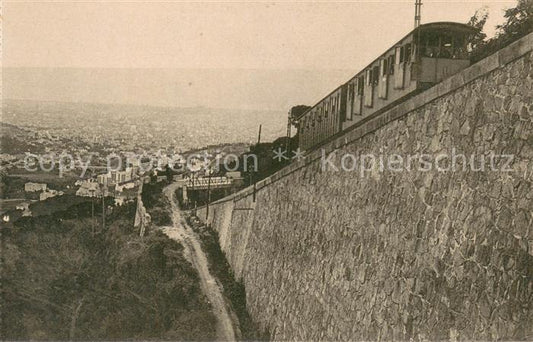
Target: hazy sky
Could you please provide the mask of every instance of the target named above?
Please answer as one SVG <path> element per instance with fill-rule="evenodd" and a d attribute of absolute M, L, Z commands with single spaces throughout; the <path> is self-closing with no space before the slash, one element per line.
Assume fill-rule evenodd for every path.
<path fill-rule="evenodd" d="M 413 27 L 414 0 L 404 1 L 353 1 L 324 2 L 241 2 L 219 1 L 215 2 L 131 1 L 3 1 L 3 67 L 74 68 L 117 68 L 254 69 L 245 85 L 255 87 L 254 93 L 262 89 L 261 77 L 271 77 L 264 83 L 270 87 L 285 81 L 285 77 L 296 70 L 347 70 L 347 75 L 312 79 L 320 85 L 302 84 L 302 97 L 290 100 L 313 102 L 342 78 L 346 79 L 410 31 Z M 501 1 L 445 1 L 423 0 L 422 22 L 443 21 L 466 22 L 476 9 L 488 5 L 491 17 L 487 27 L 490 34 L 494 25 L 501 22 L 503 9 L 514 5 L 517 0 Z M 53 99 L 61 94 L 47 94 L 48 89 L 40 89 L 36 95 L 35 88 L 46 88 L 47 82 L 54 82 L 54 77 L 35 76 L 35 80 L 27 76 L 4 77 L 7 96 L 32 98 L 49 96 Z M 144 101 L 142 92 L 137 96 L 117 97 L 114 102 L 152 102 L 156 104 L 174 104 L 174 93 L 148 96 Z M 93 84 L 93 97 L 109 93 L 103 80 L 99 81 L 89 74 L 90 81 L 80 78 L 77 83 Z M 221 83 L 213 70 L 210 77 L 204 77 L 206 91 L 212 93 L 232 83 Z M 264 106 L 256 101 L 249 104 L 244 96 L 241 100 L 244 107 Z M 189 104 L 204 105 L 199 97 L 183 100 Z M 287 103 L 275 101 L 266 107 L 281 108 Z M 106 75 L 108 84 L 113 84 L 114 76 Z M 75 92 L 84 99 L 83 88 Z M 221 98 L 212 104 L 225 105 Z M 186 79 L 177 82 L 190 86 Z M 68 85 L 60 85 L 61 89 L 68 91 Z M 262 75 L 256 83 L 252 80 L 258 75 Z M 140 89 L 144 80 L 139 77 Z M 10 86 L 10 82 L 24 82 Z M 73 94 L 64 94 L 69 99 Z"/>

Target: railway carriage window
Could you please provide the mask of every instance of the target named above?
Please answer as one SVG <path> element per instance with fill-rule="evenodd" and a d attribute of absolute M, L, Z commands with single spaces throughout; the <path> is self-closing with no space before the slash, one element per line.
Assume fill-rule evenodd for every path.
<path fill-rule="evenodd" d="M 428 33 L 426 36 L 426 48 L 424 54 L 427 57 L 438 57 L 439 39 L 438 35 L 434 33 Z"/>
<path fill-rule="evenodd" d="M 404 54 L 404 61 L 406 62 L 410 62 L 411 60 L 412 49 L 412 45 L 409 43 L 405 45 Z"/>
<path fill-rule="evenodd" d="M 336 100 L 335 96 L 332 100 L 332 113 L 335 114 L 336 112 Z"/>
<path fill-rule="evenodd" d="M 453 37 L 449 35 L 444 35 L 441 37 L 440 44 L 440 57 L 443 58 L 451 58 L 453 54 Z"/>
<path fill-rule="evenodd" d="M 394 68 L 395 56 L 394 54 L 388 57 L 389 73 L 391 75 L 395 74 L 394 73 Z"/>
<path fill-rule="evenodd" d="M 362 96 L 364 92 L 364 76 L 360 76 L 357 81 L 358 81 L 358 88 L 357 86 L 358 95 L 360 95 Z"/>
<path fill-rule="evenodd" d="M 372 81 L 373 85 L 377 85 L 379 81 L 379 66 L 375 66 L 373 67 L 372 76 L 373 74 Z"/>
<path fill-rule="evenodd" d="M 400 50 L 400 54 L 399 59 L 400 63 L 404 62 L 405 49 L 404 46 L 401 46 Z"/>

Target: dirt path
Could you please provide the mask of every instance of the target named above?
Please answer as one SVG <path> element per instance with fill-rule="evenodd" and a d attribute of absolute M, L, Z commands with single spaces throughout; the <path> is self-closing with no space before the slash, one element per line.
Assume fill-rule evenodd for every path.
<path fill-rule="evenodd" d="M 236 341 L 235 334 L 232 320 L 232 316 L 222 294 L 221 290 L 214 277 L 210 274 L 206 255 L 202 249 L 197 235 L 188 225 L 182 217 L 179 209 L 174 198 L 175 191 L 177 188 L 177 184 L 169 184 L 163 191 L 171 203 L 172 207 L 172 217 L 173 227 L 164 227 L 163 232 L 170 238 L 178 241 L 183 245 L 185 257 L 189 260 L 196 269 L 200 278 L 202 290 L 212 305 L 213 311 L 217 319 L 217 339 L 225 341 Z"/>

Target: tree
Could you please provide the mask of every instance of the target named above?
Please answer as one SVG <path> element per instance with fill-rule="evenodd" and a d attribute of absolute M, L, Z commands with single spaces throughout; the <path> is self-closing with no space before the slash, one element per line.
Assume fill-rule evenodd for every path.
<path fill-rule="evenodd" d="M 485 40 L 487 36 L 483 31 L 485 25 L 489 16 L 488 9 L 485 5 L 483 8 L 476 10 L 475 14 L 471 17 L 467 24 L 478 29 L 477 33 L 471 36 L 469 43 L 469 46 L 471 50 L 477 49 L 485 44 Z"/>
<path fill-rule="evenodd" d="M 518 0 L 517 5 L 514 7 L 506 10 L 504 15 L 505 21 L 502 25 L 497 26 L 497 32 L 496 36 L 488 40 L 479 40 L 480 36 L 473 39 L 471 58 L 471 62 L 476 62 L 492 54 L 529 33 L 533 32 L 533 0 Z M 478 27 L 485 24 L 483 15 L 476 11 L 476 14 L 470 19 L 469 24 Z"/>
<path fill-rule="evenodd" d="M 533 31 L 533 0 L 518 0 L 517 6 L 506 10 L 504 16 L 506 20 L 502 25 L 498 25 L 497 28 L 499 32 L 498 36 L 509 42 L 511 42 L 520 38 Z"/>
<path fill-rule="evenodd" d="M 296 105 L 298 106 L 293 106 L 290 111 L 291 124 L 292 123 L 294 124 L 301 115 L 312 107 L 305 105 Z"/>

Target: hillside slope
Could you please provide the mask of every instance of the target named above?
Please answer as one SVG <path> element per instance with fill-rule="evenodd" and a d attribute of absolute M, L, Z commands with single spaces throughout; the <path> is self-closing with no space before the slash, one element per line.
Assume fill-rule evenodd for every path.
<path fill-rule="evenodd" d="M 183 247 L 178 243 L 167 238 L 159 232 L 155 232 L 141 240 L 133 230 L 132 220 L 136 204 L 117 208 L 106 217 L 106 228 L 102 231 L 99 217 L 96 221 L 96 234 L 92 235 L 91 205 L 89 201 L 74 206 L 53 216 L 27 217 L 19 219 L 13 227 L 2 227 L 2 320 L 1 331 L 2 339 L 50 339 L 54 340 L 77 339 L 144 339 L 203 340 L 215 338 L 215 320 L 209 304 L 200 289 L 198 275 L 182 254 Z"/>

